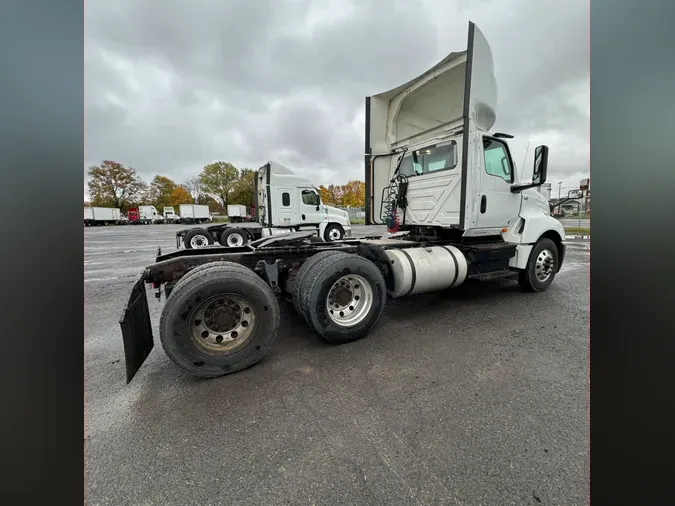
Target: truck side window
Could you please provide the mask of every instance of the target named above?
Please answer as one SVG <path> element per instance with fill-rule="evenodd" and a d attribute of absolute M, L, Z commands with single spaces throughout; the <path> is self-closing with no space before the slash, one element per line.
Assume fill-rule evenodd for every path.
<path fill-rule="evenodd" d="M 302 200 L 304 204 L 308 205 L 315 206 L 319 205 L 319 200 L 318 196 L 315 192 L 308 190 L 303 190 L 302 193 Z"/>
<path fill-rule="evenodd" d="M 493 139 L 483 138 L 485 170 L 487 174 L 502 178 L 507 182 L 513 182 L 513 173 L 507 149 L 503 142 Z"/>
<path fill-rule="evenodd" d="M 454 169 L 457 165 L 457 144 L 455 140 L 437 145 L 428 146 L 406 153 L 401 163 L 399 173 L 406 176 L 422 175 L 437 171 Z"/>
<path fill-rule="evenodd" d="M 286 207 L 290 206 L 290 194 L 286 192 L 285 192 L 283 193 L 282 194 L 282 205 Z"/>

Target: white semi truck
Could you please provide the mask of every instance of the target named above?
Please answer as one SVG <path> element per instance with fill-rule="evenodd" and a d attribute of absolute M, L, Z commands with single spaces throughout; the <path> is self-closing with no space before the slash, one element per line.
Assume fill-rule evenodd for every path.
<path fill-rule="evenodd" d="M 289 169 L 275 162 L 269 162 L 258 170 L 254 190 L 257 199 L 255 223 L 227 224 L 218 224 L 203 228 L 184 229 L 176 232 L 176 244 L 179 249 L 181 240 L 187 249 L 195 249 L 209 246 L 217 243 L 226 247 L 239 247 L 249 242 L 265 237 L 293 232 L 311 232 L 320 239 L 335 241 L 351 235 L 351 223 L 347 212 L 322 203 L 317 188 L 306 178 L 296 175 Z"/>
<path fill-rule="evenodd" d="M 143 205 L 138 207 L 139 217 L 138 223 L 142 224 L 160 224 L 164 223 L 164 218 L 153 205 Z"/>
<path fill-rule="evenodd" d="M 195 376 L 214 377 L 242 370 L 261 360 L 275 342 L 281 316 L 278 299 L 287 297 L 317 336 L 328 343 L 345 343 L 365 337 L 379 321 L 387 299 L 453 288 L 467 281 L 514 277 L 525 292 L 546 291 L 560 270 L 565 254 L 564 227 L 550 215 L 545 198 L 534 189 L 547 181 L 548 147 L 536 147 L 531 181 L 520 181 L 506 139 L 511 136 L 491 131 L 497 116 L 497 89 L 490 45 L 475 25 L 470 22 L 467 50 L 451 53 L 436 66 L 412 80 L 389 91 L 366 98 L 366 129 L 365 164 L 367 224 L 387 224 L 390 230 L 402 233 L 398 237 L 349 239 L 326 242 L 312 241 L 313 232 L 297 232 L 263 238 L 235 248 L 216 247 L 158 254 L 155 263 L 148 266 L 134 287 L 120 322 L 125 349 L 127 378 L 129 382 L 153 348 L 152 325 L 146 295 L 146 284 L 151 284 L 159 298 L 166 295 L 159 326 L 159 338 L 166 353 L 176 365 Z M 286 216 L 277 206 L 298 189 L 278 187 L 271 192 L 266 170 L 262 172 L 261 216 L 266 227 L 296 219 L 297 210 Z"/>
<path fill-rule="evenodd" d="M 168 223 L 178 223 L 179 221 L 179 217 L 175 212 L 174 207 L 170 206 L 165 206 L 163 209 L 163 217 L 165 222 Z"/>
<path fill-rule="evenodd" d="M 84 225 L 89 226 L 100 225 L 117 224 L 122 221 L 123 217 L 119 208 L 95 207 L 84 207 Z"/>

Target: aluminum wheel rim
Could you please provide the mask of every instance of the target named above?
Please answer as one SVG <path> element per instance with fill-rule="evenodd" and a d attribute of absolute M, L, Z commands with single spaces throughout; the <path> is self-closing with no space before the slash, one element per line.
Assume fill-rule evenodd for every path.
<path fill-rule="evenodd" d="M 326 298 L 326 306 L 329 318 L 335 323 L 344 327 L 349 327 L 357 325 L 365 319 L 369 314 L 373 304 L 373 291 L 371 285 L 366 279 L 359 275 L 349 274 L 338 279 L 332 286 Z"/>
<path fill-rule="evenodd" d="M 334 228 L 330 230 L 328 235 L 330 240 L 339 240 L 341 234 L 339 229 L 335 228 Z"/>
<path fill-rule="evenodd" d="M 537 278 L 540 282 L 546 281 L 551 275 L 553 271 L 554 257 L 551 251 L 547 249 L 543 249 L 538 255 L 535 264 L 535 274 Z"/>
<path fill-rule="evenodd" d="M 257 321 L 257 315 L 250 301 L 244 297 L 236 294 L 220 294 L 200 303 L 192 313 L 189 320 L 189 333 L 191 338 L 198 346 L 212 352 L 225 352 L 242 345 L 251 338 Z"/>
<path fill-rule="evenodd" d="M 244 241 L 243 237 L 239 234 L 237 233 L 233 233 L 227 237 L 227 245 L 231 247 L 238 247 L 243 245 Z"/>
<path fill-rule="evenodd" d="M 208 239 L 203 235 L 196 235 L 191 238 L 190 243 L 191 247 L 197 249 L 195 248 L 199 248 L 206 247 L 208 244 Z"/>

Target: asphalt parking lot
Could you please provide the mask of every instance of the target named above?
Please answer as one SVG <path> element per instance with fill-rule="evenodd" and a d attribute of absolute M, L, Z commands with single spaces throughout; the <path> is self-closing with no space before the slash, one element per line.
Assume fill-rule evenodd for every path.
<path fill-rule="evenodd" d="M 123 347 L 118 321 L 132 286 L 145 266 L 153 262 L 157 246 L 174 250 L 176 225 L 85 228 L 85 350 L 86 502 L 90 505 L 375 505 L 440 504 L 463 505 L 584 505 L 588 503 L 589 445 L 589 241 L 570 242 L 564 268 L 546 293 L 524 294 L 515 282 L 469 283 L 450 291 L 391 301 L 377 327 L 363 340 L 338 347 L 325 345 L 316 339 L 290 305 L 282 303 L 282 324 L 277 345 L 262 362 L 245 371 L 213 380 L 196 379 L 183 373 L 165 356 L 158 341 L 157 325 L 162 304 L 150 296 L 156 347 L 131 384 L 126 386 Z M 354 236 L 383 232 L 372 227 L 354 226 Z"/>

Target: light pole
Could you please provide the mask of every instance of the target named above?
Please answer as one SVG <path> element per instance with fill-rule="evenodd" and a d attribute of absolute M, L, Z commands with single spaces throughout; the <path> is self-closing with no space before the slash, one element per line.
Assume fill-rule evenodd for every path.
<path fill-rule="evenodd" d="M 558 199 L 562 198 L 561 197 L 561 189 L 562 181 L 559 181 L 558 184 L 559 186 Z"/>

